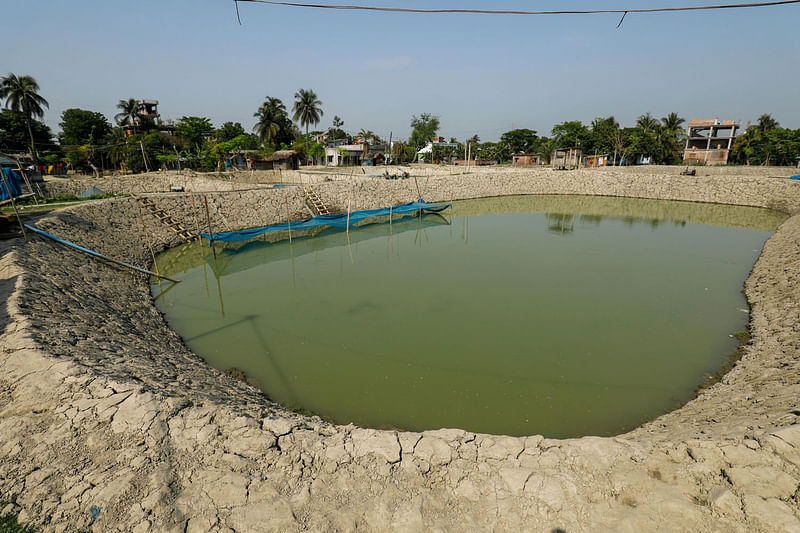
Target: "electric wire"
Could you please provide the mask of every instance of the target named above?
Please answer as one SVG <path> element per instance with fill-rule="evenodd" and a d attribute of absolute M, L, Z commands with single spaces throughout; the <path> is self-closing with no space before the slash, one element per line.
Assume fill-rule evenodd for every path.
<path fill-rule="evenodd" d="M 426 9 L 356 5 L 317 4 L 311 3 L 289 2 L 277 0 L 234 0 L 238 12 L 238 2 L 258 3 L 279 6 L 321 9 L 342 10 L 371 11 L 395 13 L 436 14 L 473 14 L 496 15 L 555 15 L 618 14 L 625 15 L 631 13 L 657 13 L 731 9 L 769 7 L 800 3 L 800 0 L 786 0 L 714 5 L 627 9 L 570 10 L 551 10 L 537 11 L 515 10 L 458 9 Z"/>

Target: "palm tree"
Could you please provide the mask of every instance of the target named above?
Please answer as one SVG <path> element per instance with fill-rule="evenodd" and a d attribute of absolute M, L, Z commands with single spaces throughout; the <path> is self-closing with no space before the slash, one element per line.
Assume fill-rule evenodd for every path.
<path fill-rule="evenodd" d="M 33 77 L 25 75 L 19 77 L 11 73 L 0 80 L 0 99 L 6 99 L 6 108 L 19 112 L 24 115 L 31 142 L 32 153 L 35 157 L 36 152 L 31 123 L 31 118 L 42 118 L 44 114 L 42 107 L 49 108 L 49 102 L 38 94 L 39 88 L 38 84 Z"/>
<path fill-rule="evenodd" d="M 370 130 L 366 130 L 362 128 L 357 136 L 361 138 L 363 143 L 362 148 L 363 154 L 362 159 L 367 159 L 369 153 L 370 145 L 369 141 L 373 140 L 377 140 L 376 134 Z"/>
<path fill-rule="evenodd" d="M 761 132 L 765 132 L 778 127 L 781 125 L 769 114 L 764 114 L 759 117 L 758 122 L 758 127 Z"/>
<path fill-rule="evenodd" d="M 646 113 L 638 118 L 636 123 L 637 127 L 644 133 L 652 133 L 656 130 L 659 125 L 658 120 L 653 117 L 650 113 Z"/>
<path fill-rule="evenodd" d="M 685 123 L 685 119 L 679 117 L 677 113 L 672 112 L 666 117 L 662 117 L 661 121 L 664 129 L 674 133 L 677 137 L 678 132 L 682 131 L 682 124 Z"/>
<path fill-rule="evenodd" d="M 324 113 L 320 108 L 322 104 L 313 90 L 300 89 L 294 96 L 295 100 L 293 108 L 293 120 L 299 120 L 301 126 L 305 126 L 307 136 L 309 124 L 317 124 Z"/>
<path fill-rule="evenodd" d="M 658 134 L 659 139 L 659 143 L 662 148 L 662 162 L 669 162 L 680 157 L 681 145 L 685 139 L 682 125 L 686 119 L 679 117 L 677 113 L 672 112 L 667 116 L 661 118 L 661 130 Z"/>
<path fill-rule="evenodd" d="M 275 140 L 288 119 L 287 112 L 284 104 L 280 99 L 272 97 L 266 97 L 265 101 L 254 115 L 258 119 L 254 127 L 254 130 L 262 141 L 271 143 Z"/>
<path fill-rule="evenodd" d="M 135 127 L 138 121 L 138 110 L 139 106 L 137 101 L 132 98 L 125 100 L 120 100 L 116 106 L 121 112 L 117 114 L 114 117 L 118 125 L 122 126 L 127 125 L 131 125 Z"/>

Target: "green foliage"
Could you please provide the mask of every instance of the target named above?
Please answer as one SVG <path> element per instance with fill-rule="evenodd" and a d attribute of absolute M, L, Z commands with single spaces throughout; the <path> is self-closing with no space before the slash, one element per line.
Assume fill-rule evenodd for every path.
<path fill-rule="evenodd" d="M 511 154 L 521 152 L 528 153 L 534 151 L 538 142 L 539 138 L 536 131 L 528 129 L 515 129 L 502 134 L 500 138 L 500 144 L 504 146 Z"/>
<path fill-rule="evenodd" d="M 579 121 L 568 121 L 554 126 L 551 133 L 558 149 L 574 147 L 579 147 L 585 150 L 590 144 L 591 134 L 588 128 Z"/>
<path fill-rule="evenodd" d="M 118 125 L 122 126 L 125 125 L 136 125 L 138 116 L 138 104 L 135 98 L 130 98 L 126 100 L 120 100 L 116 106 L 121 111 L 116 114 L 114 118 Z"/>
<path fill-rule="evenodd" d="M 204 117 L 188 116 L 184 116 L 176 123 L 175 130 L 175 134 L 180 137 L 187 139 L 190 145 L 199 147 L 203 142 L 203 140 L 215 131 L 209 119 Z"/>
<path fill-rule="evenodd" d="M 297 137 L 291 145 L 291 149 L 297 151 L 300 155 L 301 160 L 311 158 L 316 165 L 325 155 L 325 149 L 323 145 L 317 142 L 311 135 Z"/>
<path fill-rule="evenodd" d="M 234 123 L 229 121 L 224 123 L 221 127 L 217 129 L 215 135 L 217 142 L 225 142 L 246 134 L 246 133 L 242 125 L 238 122 Z"/>
<path fill-rule="evenodd" d="M 254 115 L 257 119 L 254 129 L 260 140 L 273 150 L 283 144 L 291 143 L 295 137 L 291 121 L 288 116 L 285 106 L 280 99 L 272 97 L 266 97 L 265 101 Z"/>
<path fill-rule="evenodd" d="M 27 121 L 24 115 L 20 112 L 7 109 L 2 109 L 0 112 L 0 149 L 7 151 L 24 151 L 28 149 L 30 145 L 30 138 Z M 35 145 L 40 146 L 49 146 L 53 144 L 53 135 L 49 127 L 42 122 L 33 119 L 29 122 L 30 130 L 33 134 Z"/>
<path fill-rule="evenodd" d="M 229 154 L 242 150 L 253 150 L 258 148 L 258 141 L 255 136 L 247 134 L 241 134 L 229 140 L 215 144 L 210 149 L 210 154 L 217 163 L 218 166 L 221 166 Z"/>
<path fill-rule="evenodd" d="M 0 515 L 0 533 L 35 533 L 35 528 L 27 525 L 23 525 L 18 522 L 17 515 Z"/>
<path fill-rule="evenodd" d="M 777 121 L 773 120 L 762 123 L 761 119 L 759 125 L 748 128 L 746 132 L 737 138 L 732 149 L 732 157 L 734 161 L 750 165 L 795 165 L 797 156 L 800 156 L 800 129 L 794 130 L 779 127 Z M 763 115 L 762 119 L 769 116 L 770 115 Z"/>
<path fill-rule="evenodd" d="M 300 125 L 306 127 L 306 135 L 308 131 L 309 124 L 318 124 L 324 113 L 321 109 L 322 103 L 318 98 L 315 92 L 309 89 L 300 89 L 295 95 L 295 100 L 293 108 L 293 120 L 299 121 Z"/>
<path fill-rule="evenodd" d="M 592 121 L 589 148 L 591 152 L 604 153 L 622 152 L 623 150 L 619 145 L 620 138 L 619 134 L 620 128 L 618 123 L 614 117 L 612 116 L 605 118 L 599 117 Z"/>
<path fill-rule="evenodd" d="M 102 113 L 74 108 L 63 111 L 61 118 L 59 125 L 62 131 L 59 135 L 59 140 L 62 145 L 79 145 L 97 143 L 102 141 L 110 135 L 112 129 L 111 125 Z"/>
<path fill-rule="evenodd" d="M 351 141 L 350 136 L 342 129 L 341 129 L 344 123 L 340 117 L 334 116 L 332 123 L 332 127 L 327 130 L 326 135 L 328 141 L 341 140 Z"/>
<path fill-rule="evenodd" d="M 39 88 L 38 84 L 32 76 L 17 76 L 12 73 L 0 79 L 0 99 L 4 99 L 7 108 L 21 113 L 24 117 L 29 136 L 31 151 L 36 155 L 35 137 L 32 130 L 32 123 L 34 118 L 42 118 L 44 114 L 43 107 L 49 108 L 48 101 L 38 94 Z"/>
<path fill-rule="evenodd" d="M 439 118 L 428 113 L 423 113 L 418 117 L 413 115 L 410 124 L 412 132 L 408 142 L 411 146 L 420 148 L 424 146 L 432 140 L 440 126 L 440 122 Z"/>

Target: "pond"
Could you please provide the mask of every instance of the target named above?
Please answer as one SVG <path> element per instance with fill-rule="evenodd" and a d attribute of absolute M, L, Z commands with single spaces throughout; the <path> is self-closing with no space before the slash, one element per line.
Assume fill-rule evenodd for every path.
<path fill-rule="evenodd" d="M 446 427 L 504 435 L 541 434 L 552 438 L 619 434 L 687 402 L 727 361 L 738 345 L 734 334 L 747 328 L 748 312 L 742 286 L 763 245 L 786 216 L 769 210 L 718 205 L 600 197 L 562 196 L 520 196 L 456 202 L 452 211 L 340 231 L 325 231 L 317 236 L 278 242 L 251 241 L 241 247 L 218 248 L 215 260 L 206 242 L 173 248 L 157 258 L 160 270 L 183 281 L 176 286 L 153 284 L 155 303 L 192 350 L 218 369 L 238 369 L 276 402 L 338 423 L 416 431 Z"/>

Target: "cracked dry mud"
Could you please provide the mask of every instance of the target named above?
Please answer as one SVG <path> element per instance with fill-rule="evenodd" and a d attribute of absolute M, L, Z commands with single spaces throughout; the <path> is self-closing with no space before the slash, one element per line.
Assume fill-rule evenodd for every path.
<path fill-rule="evenodd" d="M 37 524 L 43 531 L 188 531 L 555 531 L 800 531 L 798 484 L 800 480 L 800 285 L 800 215 L 790 217 L 767 243 L 746 284 L 753 338 L 740 362 L 719 382 L 686 405 L 620 437 L 554 440 L 536 436 L 517 438 L 476 434 L 453 429 L 417 433 L 373 430 L 331 424 L 285 411 L 249 386 L 211 368 L 189 351 L 153 306 L 146 277 L 100 263 L 40 238 L 0 242 L 0 500 L 12 501 L 0 513 L 18 513 L 21 521 Z M 682 177 L 676 168 L 617 172 L 483 171 L 465 176 L 435 175 L 419 183 L 428 201 L 512 194 L 595 194 L 712 202 L 769 207 L 794 215 L 800 208 L 800 184 L 753 175 Z M 136 201 L 125 197 L 66 209 L 41 217 L 36 226 L 108 255 L 146 267 L 150 253 L 137 224 L 140 211 Z M 293 218 L 305 217 L 299 189 L 263 189 L 208 193 L 215 227 L 232 229 L 282 221 L 288 200 Z M 361 180 L 352 190 L 357 209 L 386 205 L 390 192 L 397 203 L 415 198 L 414 181 Z M 153 200 L 188 227 L 196 227 L 189 195 L 153 196 Z M 345 206 L 350 188 L 337 182 L 318 185 L 319 194 L 334 206 Z M 160 249 L 176 244 L 175 236 L 145 213 L 151 241 Z"/>

